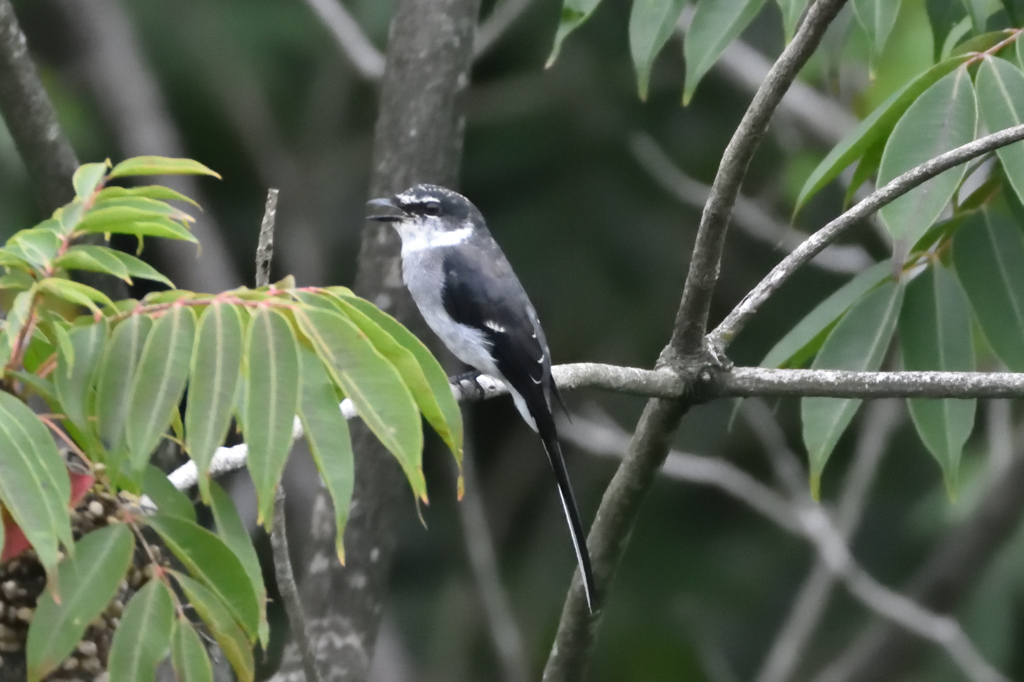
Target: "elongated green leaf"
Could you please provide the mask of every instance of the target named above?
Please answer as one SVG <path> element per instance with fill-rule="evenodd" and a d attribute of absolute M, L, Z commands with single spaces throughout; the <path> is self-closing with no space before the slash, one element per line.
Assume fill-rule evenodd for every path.
<path fill-rule="evenodd" d="M 142 587 L 129 601 L 113 638 L 108 663 L 109 679 L 129 682 L 150 682 L 155 680 L 156 666 L 167 656 L 174 622 L 174 607 L 169 589 L 161 580 L 153 579 Z"/>
<path fill-rule="evenodd" d="M 684 42 L 684 51 L 686 70 L 683 98 L 683 106 L 689 103 L 699 82 L 719 58 L 725 47 L 747 27 L 763 6 L 765 0 L 702 0 L 698 4 Z"/>
<path fill-rule="evenodd" d="M 84 535 L 76 545 L 74 555 L 62 560 L 58 569 L 60 596 L 60 603 L 56 603 L 49 589 L 42 594 L 28 632 L 26 651 L 29 682 L 39 680 L 55 669 L 70 654 L 92 620 L 99 616 L 113 598 L 130 565 L 135 541 L 130 530 L 124 525 L 114 524 Z"/>
<path fill-rule="evenodd" d="M 946 40 L 954 28 L 967 14 L 962 0 L 926 0 L 925 5 L 933 35 L 934 53 L 934 61 L 939 62 Z"/>
<path fill-rule="evenodd" d="M 971 335 L 970 307 L 966 295 L 953 273 L 935 263 L 908 285 L 899 323 L 899 333 L 904 366 L 909 370 L 975 371 L 975 358 Z M 950 498 L 955 498 L 962 449 L 973 429 L 977 400 L 933 400 L 911 399 L 908 403 L 915 427 L 924 444 L 941 466 Z"/>
<path fill-rule="evenodd" d="M 169 425 L 182 395 L 188 376 L 196 325 L 194 312 L 188 306 L 174 306 L 155 322 L 146 342 L 132 383 L 125 425 L 126 442 L 132 467 L 136 472 L 141 472 Z"/>
<path fill-rule="evenodd" d="M 178 582 L 190 603 L 208 628 L 241 682 L 253 682 L 255 664 L 249 643 L 244 633 L 218 596 L 199 582 L 174 570 L 173 575 Z"/>
<path fill-rule="evenodd" d="M 830 333 L 813 363 L 814 369 L 840 369 L 864 371 L 874 371 L 880 367 L 890 343 L 900 311 L 904 292 L 903 283 L 889 281 L 868 294 L 855 304 Z M 821 474 L 838 440 L 849 424 L 862 401 L 852 399 L 814 398 L 801 399 L 804 442 L 809 456 L 812 493 L 817 499 Z"/>
<path fill-rule="evenodd" d="M 392 362 L 402 375 L 424 417 L 451 450 L 461 471 L 463 443 L 463 426 L 461 410 L 452 393 L 447 374 L 425 344 L 395 319 L 366 300 L 349 293 L 338 298 L 346 305 L 343 309 L 350 319 L 366 333 L 379 351 Z M 372 320 L 376 325 L 413 356 L 426 383 L 425 388 L 416 371 L 407 367 L 400 353 L 389 350 L 386 343 L 378 343 L 375 339 L 376 330 L 362 322 L 367 318 Z M 363 315 L 358 315 L 353 308 Z"/>
<path fill-rule="evenodd" d="M 974 89 L 966 69 L 959 69 L 941 79 L 925 92 L 906 112 L 894 129 L 883 154 L 878 179 L 881 186 L 906 171 L 940 154 L 973 140 L 977 126 L 977 107 Z M 881 209 L 880 216 L 893 240 L 895 264 L 901 265 L 910 248 L 940 216 L 966 172 L 966 165 L 949 170 L 915 188 Z"/>
<path fill-rule="evenodd" d="M 132 277 L 137 277 L 163 283 L 169 287 L 173 288 L 174 284 L 171 280 L 145 262 L 138 258 L 129 254 L 120 251 L 112 250 L 113 255 L 124 265 L 128 273 Z"/>
<path fill-rule="evenodd" d="M 176 620 L 171 637 L 171 657 L 173 669 L 179 682 L 214 682 L 212 667 L 207 651 L 199 635 L 187 618 L 181 617 Z"/>
<path fill-rule="evenodd" d="M 69 270 L 83 270 L 108 274 L 130 282 L 129 274 L 125 265 L 114 255 L 114 251 L 108 247 L 89 245 L 75 245 L 53 261 L 53 266 Z"/>
<path fill-rule="evenodd" d="M 187 228 L 172 220 L 159 216 L 154 215 L 152 218 L 144 220 L 122 221 L 112 221 L 103 223 L 84 221 L 78 226 L 81 231 L 87 233 L 109 233 L 126 234 L 141 237 L 158 237 L 199 243 L 198 241 Z M 105 211 L 113 211 L 122 209 L 105 209 Z M 91 218 L 95 214 L 89 214 Z"/>
<path fill-rule="evenodd" d="M 852 4 L 857 21 L 861 25 L 868 37 L 872 48 L 872 56 L 876 57 L 881 54 L 896 20 L 900 7 L 900 0 L 853 0 Z"/>
<path fill-rule="evenodd" d="M 194 222 L 194 218 L 183 211 L 161 200 L 138 196 L 124 196 L 122 197 L 105 197 L 97 200 L 93 205 L 93 211 L 101 211 L 106 209 L 121 208 L 137 209 L 146 213 L 163 216 L 176 221 Z"/>
<path fill-rule="evenodd" d="M 220 175 L 199 162 L 190 159 L 153 156 L 140 156 L 125 160 L 114 166 L 109 175 L 112 178 L 130 176 L 157 175 L 178 175 L 182 174 L 195 175 L 208 175 L 221 179 Z"/>
<path fill-rule="evenodd" d="M 27 273 L 36 273 L 36 268 L 23 258 L 6 248 L 0 248 L 0 265 L 11 269 L 15 269 L 23 271 Z"/>
<path fill-rule="evenodd" d="M 908 83 L 882 103 L 866 118 L 839 144 L 834 148 L 809 176 L 798 196 L 794 212 L 799 211 L 809 199 L 834 179 L 846 168 L 878 144 L 888 139 L 894 127 L 911 105 L 930 87 L 966 61 L 968 55 L 961 55 L 944 60 Z"/>
<path fill-rule="evenodd" d="M 156 505 L 160 513 L 181 518 L 194 523 L 196 519 L 195 509 L 188 497 L 171 483 L 166 474 L 154 465 L 147 465 L 143 479 L 142 490 Z"/>
<path fill-rule="evenodd" d="M 980 34 L 985 32 L 989 13 L 989 6 L 990 4 L 988 0 L 962 0 L 971 19 L 975 32 Z"/>
<path fill-rule="evenodd" d="M 349 513 L 354 483 L 354 457 L 346 420 L 340 412 L 336 390 L 318 354 L 302 345 L 300 351 L 302 375 L 301 394 L 299 413 L 311 452 L 322 479 L 334 502 L 336 531 L 336 550 L 340 563 L 345 563 L 343 535 Z"/>
<path fill-rule="evenodd" d="M 55 257 L 63 242 L 62 237 L 55 230 L 43 228 L 34 228 L 20 231 L 10 238 L 6 245 L 6 250 L 40 270 L 47 268 Z"/>
<path fill-rule="evenodd" d="M 819 304 L 798 323 L 770 350 L 761 363 L 761 367 L 800 367 L 819 350 L 828 333 L 839 318 L 856 302 L 892 274 L 892 261 L 886 260 L 876 264 L 860 273 Z"/>
<path fill-rule="evenodd" d="M 783 24 L 785 39 L 788 44 L 791 41 L 795 33 L 798 22 L 806 7 L 809 0 L 776 0 L 783 15 Z"/>
<path fill-rule="evenodd" d="M 0 277 L 0 289 L 19 291 L 29 290 L 35 283 L 35 279 L 30 275 L 22 270 L 15 269 L 8 272 Z"/>
<path fill-rule="evenodd" d="M 88 163 L 80 166 L 73 174 L 72 181 L 76 196 L 83 201 L 90 197 L 102 181 L 108 167 L 106 163 Z"/>
<path fill-rule="evenodd" d="M 373 347 L 357 326 L 338 313 L 314 308 L 296 312 L 296 317 L 304 334 L 310 339 L 334 381 L 353 402 L 359 415 L 390 452 L 396 456 L 418 498 L 426 501 L 426 487 L 421 464 L 423 438 L 418 410 L 409 390 L 392 364 Z"/>
<path fill-rule="evenodd" d="M 190 456 L 197 465 L 200 491 L 205 501 L 209 501 L 208 468 L 216 449 L 224 443 L 230 424 L 241 366 L 243 345 L 243 329 L 241 315 L 233 305 L 216 303 L 207 307 L 200 319 L 196 343 L 191 362 L 189 396 L 185 414 L 185 440 Z"/>
<path fill-rule="evenodd" d="M 69 548 L 73 541 L 67 509 L 71 493 L 68 472 L 51 434 L 29 407 L 9 393 L 0 391 L 0 499 L 36 551 L 43 566 L 51 573 L 58 561 L 58 547 L 61 542 Z"/>
<path fill-rule="evenodd" d="M 218 536 L 193 523 L 177 517 L 158 514 L 146 518 L 145 522 L 158 533 L 167 546 L 188 570 L 191 575 L 216 595 L 221 600 L 251 641 L 255 640 L 259 624 L 259 608 L 252 584 L 239 558 Z"/>
<path fill-rule="evenodd" d="M 989 210 L 983 210 L 970 217 L 956 234 L 953 244 L 953 259 L 958 276 L 989 344 L 1002 361 L 1014 372 L 1024 372 L 1024 247 L 1020 233 L 1009 217 Z"/>
<path fill-rule="evenodd" d="M 113 307 L 113 301 L 100 291 L 90 286 L 70 280 L 50 277 L 40 281 L 38 286 L 40 291 L 51 294 L 76 305 L 87 307 L 94 312 L 99 312 L 96 302 Z"/>
<path fill-rule="evenodd" d="M 10 360 L 15 346 L 25 341 L 20 338 L 31 312 L 36 289 L 20 292 L 16 297 L 3 325 L 2 348 L 0 352 L 0 359 L 5 366 Z"/>
<path fill-rule="evenodd" d="M 679 19 L 685 0 L 634 0 L 629 23 L 629 38 L 632 57 L 637 76 L 640 99 L 646 101 L 651 69 L 655 59 L 671 36 Z"/>
<path fill-rule="evenodd" d="M 979 108 L 986 127 L 991 131 L 995 131 L 1021 124 L 1024 120 L 1024 74 L 1009 62 L 1002 59 L 987 57 L 982 62 L 978 70 L 976 81 Z M 1005 174 L 1018 197 L 1024 197 L 1024 143 L 1019 142 L 1000 148 L 997 152 Z"/>
<path fill-rule="evenodd" d="M 145 344 L 153 325 L 152 319 L 143 315 L 133 315 L 116 326 L 104 354 L 97 382 L 97 405 L 98 429 L 101 439 L 109 453 L 121 452 L 124 446 L 124 430 L 132 385 Z M 115 463 L 108 459 L 108 467 Z"/>
<path fill-rule="evenodd" d="M 249 535 L 231 499 L 219 484 L 211 481 L 210 492 L 211 508 L 216 526 L 217 534 L 234 553 L 241 563 L 251 583 L 259 609 L 259 638 L 265 649 L 269 640 L 269 626 L 266 619 L 266 589 L 258 557 Z"/>
<path fill-rule="evenodd" d="M 158 185 L 149 185 L 129 188 L 119 187 L 105 187 L 97 196 L 97 201 L 125 197 L 141 197 L 160 200 L 176 200 L 186 202 L 198 208 L 199 204 L 189 197 L 170 188 Z"/>
<path fill-rule="evenodd" d="M 74 354 L 70 358 L 66 351 L 59 353 L 57 370 L 53 374 L 54 385 L 64 413 L 79 429 L 88 430 L 92 428 L 87 418 L 91 415 L 90 405 L 93 385 L 107 340 L 108 322 L 103 318 L 100 322 L 83 325 L 77 325 L 70 330 L 69 339 Z"/>
<path fill-rule="evenodd" d="M 564 0 L 559 23 L 554 40 L 554 44 L 544 68 L 550 68 L 557 59 L 565 39 L 585 21 L 589 18 L 599 4 L 601 0 Z"/>
<path fill-rule="evenodd" d="M 258 522 L 268 527 L 272 519 L 275 492 L 291 447 L 294 422 L 298 409 L 299 381 L 299 364 L 296 337 L 289 322 L 282 314 L 269 308 L 262 308 L 254 315 L 249 327 L 245 348 L 246 386 L 243 423 L 245 441 L 248 446 L 248 467 L 256 490 L 258 502 Z"/>

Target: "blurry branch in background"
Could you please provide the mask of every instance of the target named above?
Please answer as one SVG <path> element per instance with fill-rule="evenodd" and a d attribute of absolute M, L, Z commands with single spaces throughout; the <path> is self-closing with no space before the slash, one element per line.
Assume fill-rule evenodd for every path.
<path fill-rule="evenodd" d="M 473 55 L 475 60 L 484 55 L 503 35 L 533 2 L 533 0 L 500 0 L 495 5 L 490 14 L 479 24 L 475 33 Z"/>
<path fill-rule="evenodd" d="M 470 566 L 475 580 L 494 649 L 504 674 L 504 682 L 529 682 L 529 669 L 521 633 L 515 620 L 507 593 L 500 577 L 493 538 L 489 526 L 476 472 L 472 446 L 468 433 L 465 438 L 463 465 L 463 474 L 465 485 L 463 498 L 457 506 Z"/>
<path fill-rule="evenodd" d="M 630 150 L 638 163 L 658 185 L 685 205 L 698 210 L 702 209 L 710 194 L 710 187 L 687 176 L 649 134 L 637 132 L 630 137 L 629 144 Z M 732 223 L 750 237 L 787 253 L 792 252 L 808 237 L 770 214 L 767 208 L 741 195 L 737 199 L 732 218 Z M 817 255 L 809 264 L 831 272 L 843 274 L 856 274 L 875 262 L 861 246 L 830 245 Z"/>
<path fill-rule="evenodd" d="M 870 488 L 876 475 L 879 463 L 889 447 L 892 437 L 905 420 L 905 413 L 900 402 L 878 400 L 869 403 L 862 419 L 851 465 L 844 479 L 835 512 L 837 530 L 847 542 L 859 526 Z M 815 632 L 824 614 L 837 581 L 828 566 L 821 558 L 817 558 L 810 572 L 794 599 L 787 619 L 780 628 L 755 678 L 755 682 L 785 682 L 791 678 Z M 743 413 L 749 423 L 757 420 L 755 411 L 747 408 Z"/>
<path fill-rule="evenodd" d="M 307 628 L 307 622 L 292 567 L 287 536 L 286 509 L 286 498 L 283 481 L 278 484 L 275 496 L 270 538 L 276 582 L 288 620 L 291 634 L 301 656 L 306 682 L 322 682 Z M 256 251 L 256 272 L 255 283 L 257 288 L 269 285 L 274 246 L 274 236 L 279 190 L 272 188 L 268 190 Z"/>
<path fill-rule="evenodd" d="M 943 171 L 1017 141 L 1024 139 L 1024 125 L 1018 125 L 983 137 L 944 153 L 902 174 L 874 192 L 853 207 L 818 230 L 785 258 L 736 306 L 709 336 L 710 344 L 723 349 L 744 326 L 749 319 L 771 295 L 801 267 L 847 230 L 895 199 Z"/>
<path fill-rule="evenodd" d="M 661 472 L 672 479 L 714 486 L 748 505 L 787 531 L 810 542 L 822 563 L 834 577 L 845 585 L 852 596 L 868 609 L 942 648 L 971 682 L 1009 682 L 1006 678 L 992 668 L 976 650 L 955 619 L 933 612 L 879 583 L 857 563 L 846 544 L 843 533 L 820 505 L 811 502 L 805 488 L 793 495 L 784 496 L 723 459 L 686 454 L 671 451 Z M 559 427 L 565 439 L 596 454 L 620 458 L 630 442 L 630 436 L 607 419 L 599 421 L 575 414 L 572 421 L 560 423 Z M 750 421 L 766 449 L 772 450 L 772 461 L 787 459 L 797 462 L 796 456 L 786 448 L 780 429 L 762 405 L 754 413 Z"/>
<path fill-rule="evenodd" d="M 78 49 L 74 61 L 74 72 L 85 84 L 97 109 L 115 138 L 121 154 L 126 157 L 153 155 L 176 157 L 187 156 L 181 135 L 168 111 L 159 82 L 141 49 L 134 25 L 120 0 L 94 0 L 84 3 L 74 0 L 53 0 L 70 29 Z M 207 212 L 191 227 L 202 247 L 200 253 L 189 243 L 170 240 L 152 240 L 151 244 L 163 271 L 181 288 L 202 292 L 214 293 L 240 286 L 241 278 L 232 259 L 222 231 Z M 197 199 L 201 205 L 210 205 L 194 176 L 157 177 L 156 181 Z"/>
<path fill-rule="evenodd" d="M 73 199 L 72 176 L 78 165 L 78 160 L 60 124 L 55 110 L 39 78 L 35 65 L 30 56 L 26 39 L 21 29 L 9 0 L 0 0 L 0 111 L 15 143 L 20 156 L 28 171 L 37 200 L 46 215 Z"/>
<path fill-rule="evenodd" d="M 310 7 L 329 31 L 337 44 L 350 63 L 364 80 L 378 82 L 384 74 L 385 57 L 373 44 L 340 0 L 305 0 Z"/>

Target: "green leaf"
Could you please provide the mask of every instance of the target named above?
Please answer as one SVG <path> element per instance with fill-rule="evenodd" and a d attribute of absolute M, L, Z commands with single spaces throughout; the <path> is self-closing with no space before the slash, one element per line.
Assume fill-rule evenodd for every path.
<path fill-rule="evenodd" d="M 70 481 L 64 461 L 57 449 L 51 434 L 31 409 L 17 398 L 6 392 L 0 391 L 0 499 L 36 551 L 40 561 L 49 574 L 58 563 L 58 548 L 61 543 L 70 548 L 73 540 L 67 509 L 71 494 Z"/>
<path fill-rule="evenodd" d="M 989 0 L 962 0 L 971 19 L 975 32 L 981 34 L 986 30 L 987 20 L 989 13 Z"/>
<path fill-rule="evenodd" d="M 199 635 L 187 618 L 181 617 L 176 620 L 171 637 L 171 654 L 172 666 L 178 681 L 183 682 L 214 682 L 212 667 L 207 651 Z"/>
<path fill-rule="evenodd" d="M 115 251 L 107 247 L 92 245 L 74 245 L 63 254 L 54 260 L 53 266 L 67 270 L 83 270 L 108 274 L 129 282 L 130 278 L 126 266 L 114 255 Z"/>
<path fill-rule="evenodd" d="M 878 182 L 880 186 L 925 161 L 973 140 L 977 127 L 977 105 L 973 86 L 966 69 L 960 69 L 941 79 L 926 91 L 906 112 L 894 129 L 884 151 L 879 171 Z M 880 216 L 893 240 L 894 261 L 898 266 L 902 264 L 910 248 L 940 216 L 966 172 L 966 165 L 950 169 L 901 196 L 880 210 Z"/>
<path fill-rule="evenodd" d="M 156 237 L 187 241 L 197 243 L 198 241 L 187 228 L 172 220 L 156 215 L 144 220 L 117 220 L 106 212 L 126 212 L 130 209 L 106 209 L 89 214 L 88 218 L 79 224 L 79 231 L 87 233 L 109 233 L 126 234 L 141 237 Z M 101 213 L 103 221 L 90 219 Z"/>
<path fill-rule="evenodd" d="M 554 44 L 544 68 L 550 68 L 556 61 L 565 38 L 591 16 L 601 0 L 564 0 L 559 23 L 554 40 Z"/>
<path fill-rule="evenodd" d="M 132 315 L 117 325 L 114 329 L 104 354 L 97 382 L 97 404 L 98 430 L 105 448 L 112 453 L 123 449 L 124 430 L 131 388 L 146 341 L 153 326 L 152 318 L 142 315 Z M 107 460 L 108 467 L 113 463 Z"/>
<path fill-rule="evenodd" d="M 197 465 L 199 486 L 204 502 L 209 500 L 208 469 L 214 453 L 224 442 L 230 425 L 241 365 L 243 344 L 243 324 L 238 310 L 234 305 L 215 303 L 206 308 L 200 319 L 196 342 L 191 362 L 189 396 L 185 414 L 186 445 L 190 456 Z"/>
<path fill-rule="evenodd" d="M 95 313 L 100 313 L 96 303 L 113 306 L 113 301 L 100 291 L 90 286 L 70 280 L 51 277 L 41 280 L 38 286 L 40 291 L 56 296 L 73 304 L 87 307 Z"/>
<path fill-rule="evenodd" d="M 196 325 L 194 312 L 188 306 L 174 306 L 155 322 L 144 347 L 132 384 L 128 405 L 125 427 L 126 442 L 132 467 L 136 472 L 141 472 L 169 425 L 183 393 L 188 376 Z"/>
<path fill-rule="evenodd" d="M 15 297 L 14 302 L 3 324 L 2 351 L 0 358 L 4 366 L 10 361 L 12 353 L 29 318 L 35 296 L 35 289 L 21 292 Z M 24 343 L 24 339 L 19 342 Z"/>
<path fill-rule="evenodd" d="M 92 388 L 107 340 L 107 322 L 104 318 L 100 322 L 74 326 L 68 335 L 73 353 L 70 357 L 64 347 L 58 354 L 58 366 L 53 375 L 54 386 L 64 414 L 82 431 L 91 430 L 92 426 L 89 421 L 92 411 L 91 406 Z"/>
<path fill-rule="evenodd" d="M 986 209 L 972 215 L 956 234 L 953 244 L 953 259 L 956 271 L 986 338 L 996 354 L 1013 372 L 1024 372 L 1024 246 L 1020 233 L 1008 216 Z"/>
<path fill-rule="evenodd" d="M 154 465 L 147 465 L 143 478 L 142 490 L 155 504 L 160 513 L 181 518 L 187 521 L 196 522 L 196 516 L 193 504 L 185 494 L 179 490 L 171 483 L 166 474 Z"/>
<path fill-rule="evenodd" d="M 819 349 L 838 319 L 857 301 L 892 275 L 892 264 L 889 259 L 876 264 L 861 272 L 820 303 L 787 333 L 766 355 L 760 366 L 768 368 L 794 368 L 803 366 Z"/>
<path fill-rule="evenodd" d="M 98 199 L 93 205 L 93 211 L 117 208 L 137 209 L 148 214 L 163 216 L 176 221 L 189 222 L 194 222 L 194 218 L 183 211 L 161 200 L 137 196 L 135 197 L 117 197 Z"/>
<path fill-rule="evenodd" d="M 248 466 L 256 491 L 258 502 L 257 522 L 269 528 L 272 519 L 275 492 L 291 447 L 294 422 L 298 407 L 299 385 L 299 365 L 296 336 L 289 322 L 281 313 L 269 308 L 260 308 L 250 322 L 245 346 L 246 392 L 244 404 L 243 431 L 248 448 Z"/>
<path fill-rule="evenodd" d="M 844 209 L 852 204 L 858 190 L 872 177 L 877 173 L 881 160 L 885 144 L 879 143 L 865 151 L 853 173 L 844 198 Z"/>
<path fill-rule="evenodd" d="M 825 341 L 812 366 L 816 369 L 838 369 L 862 371 L 875 371 L 880 367 L 890 343 L 899 314 L 904 292 L 904 284 L 890 280 L 859 300 L 838 323 Z M 809 397 L 801 400 L 803 439 L 809 455 L 812 494 L 817 499 L 821 474 L 840 437 L 850 423 L 862 401 L 858 399 L 844 399 Z"/>
<path fill-rule="evenodd" d="M 795 34 L 798 22 L 804 11 L 807 5 L 809 0 L 777 0 L 780 9 L 783 17 L 783 24 L 785 39 L 787 44 L 791 41 Z"/>
<path fill-rule="evenodd" d="M 119 187 L 106 187 L 97 195 L 97 201 L 125 197 L 141 197 L 160 200 L 177 200 L 186 202 L 198 208 L 199 204 L 187 196 L 167 187 L 156 185 L 129 188 Z"/>
<path fill-rule="evenodd" d="M 269 640 L 269 626 L 266 619 L 266 604 L 267 598 L 265 584 L 258 557 L 249 535 L 231 499 L 219 484 L 213 481 L 210 486 L 210 506 L 213 514 L 218 536 L 234 553 L 241 563 L 253 588 L 259 609 L 259 638 L 265 649 Z"/>
<path fill-rule="evenodd" d="M 127 526 L 115 524 L 87 533 L 76 543 L 74 556 L 63 559 L 58 569 L 58 581 L 60 589 L 60 603 L 55 602 L 51 589 L 41 595 L 28 632 L 26 651 L 29 682 L 39 680 L 55 669 L 70 654 L 92 620 L 100 615 L 117 593 L 118 587 L 129 567 L 134 549 L 134 538 Z"/>
<path fill-rule="evenodd" d="M 862 27 L 867 35 L 872 48 L 872 59 L 881 55 L 889 35 L 895 23 L 900 7 L 900 0 L 853 0 L 852 4 L 857 21 Z"/>
<path fill-rule="evenodd" d="M 352 401 L 362 420 L 398 460 L 404 471 L 416 496 L 426 501 L 426 487 L 421 464 L 423 438 L 418 409 L 409 390 L 393 365 L 372 346 L 362 331 L 350 321 L 338 313 L 314 308 L 296 311 L 296 317 L 304 334 L 309 338 L 318 354 L 324 362 L 332 379 Z"/>
<path fill-rule="evenodd" d="M 162 283 L 173 289 L 174 285 L 172 281 L 144 261 L 132 255 L 119 251 L 111 250 L 112 254 L 125 266 L 128 274 L 132 277 L 137 277 Z"/>
<path fill-rule="evenodd" d="M 221 539 L 209 531 L 193 523 L 177 517 L 158 514 L 143 519 L 145 523 L 155 530 L 171 551 L 188 570 L 191 575 L 216 595 L 223 603 L 241 627 L 250 641 L 256 640 L 259 621 L 259 608 L 251 582 L 239 558 Z"/>
<path fill-rule="evenodd" d="M 971 334 L 970 308 L 966 295 L 952 272 L 934 263 L 908 285 L 899 321 L 899 332 L 904 367 L 908 370 L 975 371 L 975 357 Z M 974 427 L 976 400 L 937 400 L 909 399 L 908 403 L 913 421 L 922 441 L 941 466 L 950 498 L 955 498 L 962 450 Z"/>
<path fill-rule="evenodd" d="M 189 602 L 209 629 L 241 682 L 253 682 L 255 664 L 249 643 L 244 633 L 221 600 L 202 584 L 176 571 L 171 571 Z"/>
<path fill-rule="evenodd" d="M 72 183 L 75 191 L 76 197 L 84 201 L 89 198 L 101 183 L 108 167 L 106 163 L 87 163 L 79 166 L 72 176 Z"/>
<path fill-rule="evenodd" d="M 1024 123 L 1024 74 L 1009 62 L 999 58 L 985 57 L 979 67 L 976 78 L 976 85 L 980 112 L 985 126 L 992 131 L 997 131 Z M 997 153 L 1006 176 L 1018 197 L 1024 197 L 1024 142 L 1018 142 L 998 149 Z"/>
<path fill-rule="evenodd" d="M 20 231 L 10 238 L 6 245 L 6 249 L 16 257 L 22 259 L 41 271 L 47 269 L 63 244 L 63 239 L 56 231 L 44 228 L 35 228 Z"/>
<path fill-rule="evenodd" d="M 109 679 L 129 682 L 152 682 L 155 678 L 157 665 L 167 656 L 174 620 L 174 607 L 169 589 L 161 580 L 153 579 L 141 588 L 129 601 L 113 638 L 109 655 L 108 665 Z"/>
<path fill-rule="evenodd" d="M 939 62 L 946 40 L 954 28 L 967 14 L 962 0 L 926 0 L 925 4 L 930 24 L 932 28 L 934 45 L 934 60 Z"/>
<path fill-rule="evenodd" d="M 637 75 L 640 100 L 646 101 L 647 97 L 650 73 L 655 59 L 673 33 L 686 0 L 634 0 L 629 23 L 629 37 L 632 58 Z"/>
<path fill-rule="evenodd" d="M 354 483 L 354 457 L 346 420 L 340 411 L 337 395 L 331 379 L 317 354 L 304 346 L 300 346 L 302 379 L 299 413 L 311 453 L 324 483 L 334 502 L 336 533 L 336 552 L 340 562 L 345 563 L 343 536 L 349 513 Z"/>
<path fill-rule="evenodd" d="M 894 127 L 911 105 L 930 87 L 966 61 L 969 55 L 960 55 L 940 62 L 902 87 L 880 105 L 828 154 L 809 176 L 799 194 L 794 211 L 798 212 L 810 198 L 837 177 L 846 168 L 878 144 L 883 143 L 890 135 Z"/>
<path fill-rule="evenodd" d="M 114 166 L 109 175 L 112 178 L 131 176 L 154 175 L 207 175 L 221 179 L 220 175 L 199 162 L 189 159 L 154 156 L 140 156 L 125 160 Z"/>
<path fill-rule="evenodd" d="M 684 51 L 686 70 L 683 98 L 683 106 L 689 103 L 698 84 L 718 59 L 728 44 L 738 37 L 759 12 L 765 0 L 702 0 L 698 4 L 684 42 Z"/>
<path fill-rule="evenodd" d="M 20 291 L 28 290 L 34 285 L 36 280 L 28 273 L 19 269 L 14 269 L 0 277 L 0 289 L 4 289 Z"/>
<path fill-rule="evenodd" d="M 347 315 L 371 340 L 376 348 L 393 363 L 403 377 L 425 419 L 444 441 L 451 451 L 461 472 L 461 465 L 463 446 L 463 424 L 460 406 L 453 396 L 447 374 L 425 344 L 398 321 L 368 301 L 350 294 L 339 298 Z M 412 355 L 418 366 L 419 371 L 409 365 L 402 354 L 391 348 L 386 338 L 378 343 L 378 327 Z M 374 326 L 363 323 L 367 318 L 373 322 Z"/>

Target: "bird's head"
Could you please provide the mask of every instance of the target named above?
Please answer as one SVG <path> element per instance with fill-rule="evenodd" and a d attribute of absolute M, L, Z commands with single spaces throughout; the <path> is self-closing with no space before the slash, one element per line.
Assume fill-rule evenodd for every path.
<path fill-rule="evenodd" d="M 375 209 L 384 209 L 388 212 L 367 216 L 371 220 L 389 222 L 397 229 L 404 242 L 409 239 L 421 239 L 432 240 L 450 232 L 485 229 L 484 219 L 477 208 L 465 197 L 458 193 L 437 185 L 419 184 L 389 198 L 380 198 L 369 201 L 367 205 Z"/>

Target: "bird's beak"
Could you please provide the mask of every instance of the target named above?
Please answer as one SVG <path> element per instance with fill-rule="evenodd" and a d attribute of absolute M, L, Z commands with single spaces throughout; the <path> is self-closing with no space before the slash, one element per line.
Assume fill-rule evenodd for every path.
<path fill-rule="evenodd" d="M 367 206 L 376 209 L 386 209 L 394 211 L 399 211 L 399 213 L 376 214 L 367 216 L 369 220 L 388 222 L 396 222 L 402 220 L 405 216 L 405 212 L 398 206 L 394 202 L 391 198 L 379 198 L 368 201 Z"/>

